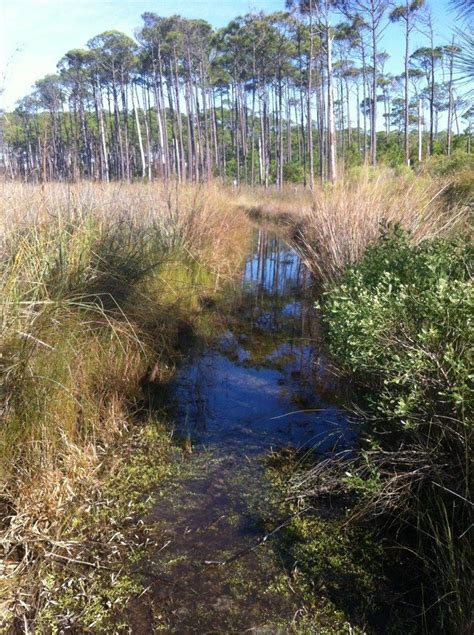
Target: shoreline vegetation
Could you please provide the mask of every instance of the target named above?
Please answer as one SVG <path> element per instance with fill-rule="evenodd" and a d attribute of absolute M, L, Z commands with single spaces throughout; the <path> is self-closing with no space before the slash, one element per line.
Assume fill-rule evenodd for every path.
<path fill-rule="evenodd" d="M 313 275 L 325 346 L 337 371 L 357 385 L 357 409 L 366 416 L 361 448 L 356 458 L 338 457 L 321 461 L 295 456 L 275 478 L 292 507 L 328 497 L 350 501 L 336 528 L 334 559 L 350 547 L 343 534 L 372 525 L 384 546 L 402 553 L 415 577 L 408 602 L 415 606 L 409 632 L 468 633 L 472 524 L 472 388 L 472 361 L 468 347 L 472 324 L 472 156 L 456 155 L 432 160 L 420 174 L 392 169 L 358 169 L 334 185 L 318 185 L 313 192 L 289 186 L 281 190 L 169 183 L 0 183 L 0 224 L 2 321 L 1 353 L 0 504 L 0 621 L 6 632 L 55 632 L 58 612 L 73 614 L 80 607 L 84 632 L 106 632 L 114 610 L 142 592 L 124 562 L 137 562 L 148 538 L 141 533 L 140 519 L 150 503 L 153 488 L 186 473 L 191 448 L 172 439 L 159 395 L 197 338 L 211 338 L 216 331 L 216 304 L 227 285 L 232 285 L 248 255 L 253 219 L 282 222 Z M 317 552 L 310 547 L 325 531 L 304 518 L 290 536 L 308 583 L 308 595 L 324 594 Z M 362 622 L 352 632 L 383 632 Z M 127 625 L 117 621 L 117 633 Z"/>
<path fill-rule="evenodd" d="M 2 211 L 2 295 L 2 425 L 0 433 L 0 460 L 2 536 L 2 599 L 12 592 L 17 610 L 28 620 L 42 605 L 37 586 L 44 574 L 43 561 L 63 559 L 65 563 L 81 558 L 63 537 L 75 515 L 74 506 L 88 497 L 92 502 L 103 481 L 104 464 L 119 440 L 133 438 L 141 420 L 153 417 L 152 386 L 166 384 L 196 333 L 210 329 L 203 307 L 237 271 L 250 237 L 246 216 L 235 214 L 227 193 L 216 188 L 104 185 L 90 184 L 37 186 L 7 183 L 1 185 Z M 171 448 L 168 431 L 156 435 L 164 457 Z M 139 489 L 142 477 L 135 476 Z"/>
<path fill-rule="evenodd" d="M 133 38 L 116 30 L 105 31 L 63 54 L 54 73 L 41 78 L 10 112 L 0 110 L 0 633 L 9 634 L 145 632 L 149 624 L 164 632 L 179 632 L 180 624 L 233 625 L 247 608 L 250 593 L 259 597 L 245 616 L 252 630 L 324 635 L 470 635 L 474 628 L 472 607 L 473 535 L 473 283 L 472 213 L 474 204 L 472 0 L 446 0 L 456 26 L 449 34 L 428 0 L 325 0 L 281 0 L 282 11 L 247 13 L 219 29 L 205 21 L 145 12 Z M 334 375 L 348 417 L 355 413 L 359 423 L 353 448 L 331 454 L 285 446 L 237 469 L 232 457 L 193 447 L 191 436 L 179 439 L 169 403 L 178 372 L 200 346 L 210 348 L 242 318 L 241 276 L 255 243 L 255 224 L 278 238 L 258 241 L 257 272 L 280 239 L 292 247 L 269 268 L 279 294 L 280 273 L 295 261 L 305 280 L 304 293 L 286 307 L 303 349 L 317 349 L 323 361 L 313 364 L 312 396 L 319 399 L 318 374 Z M 221 526 L 213 517 L 206 538 L 187 532 L 189 511 L 233 496 L 243 494 Z M 177 588 L 176 577 L 187 570 L 203 594 L 185 606 L 175 606 L 177 594 L 147 594 L 152 585 Z M 223 545 L 216 564 L 235 563 L 235 570 L 206 578 L 199 559 L 218 533 Z M 311 402 L 285 384 L 307 380 L 299 369 L 282 374 L 274 382 L 299 409 Z M 173 536 L 179 518 L 188 541 L 167 551 L 162 510 L 172 509 L 167 528 Z M 257 341 L 256 364 L 264 363 L 276 332 L 270 329 Z M 391 36 L 403 38 L 403 57 L 390 61 L 384 47 Z M 299 330 L 299 309 L 314 322 L 303 339 Z M 248 506 L 251 512 L 251 533 L 237 533 Z M 255 540 L 250 566 L 241 563 L 251 535 Z M 254 330 L 252 306 L 247 327 Z"/>

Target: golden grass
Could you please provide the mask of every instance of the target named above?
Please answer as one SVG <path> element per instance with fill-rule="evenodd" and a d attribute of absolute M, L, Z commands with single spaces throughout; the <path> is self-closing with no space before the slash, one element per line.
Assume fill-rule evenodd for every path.
<path fill-rule="evenodd" d="M 237 213 L 226 190 L 177 186 L 78 183 L 38 186 L 4 182 L 0 186 L 0 400 L 0 483 L 2 488 L 0 532 L 11 537 L 5 542 L 0 535 L 0 556 L 12 555 L 12 526 L 19 546 L 24 536 L 40 522 L 43 534 L 57 539 L 63 529 L 63 509 L 83 490 L 97 485 L 97 474 L 109 445 L 130 426 L 131 414 L 139 408 L 143 396 L 139 384 L 151 366 L 157 379 L 166 378 L 172 361 L 172 346 L 181 320 L 191 322 L 200 309 L 199 296 L 213 292 L 220 282 L 233 276 L 242 257 L 250 234 L 246 215 Z"/>
<path fill-rule="evenodd" d="M 115 184 L 98 184 L 87 182 L 72 184 L 51 183 L 44 186 L 5 182 L 0 184 L 0 241 L 22 228 L 54 228 L 63 228 L 67 225 L 83 225 L 93 221 L 102 225 L 125 225 L 135 230 L 159 231 L 168 247 L 178 246 L 188 251 L 193 258 L 206 257 L 206 263 L 222 274 L 233 269 L 233 253 L 240 259 L 240 253 L 233 240 L 236 230 L 242 232 L 243 220 L 235 212 L 233 205 L 233 192 L 218 185 L 208 185 L 201 187 L 171 184 L 167 186 L 157 183 Z"/>
<path fill-rule="evenodd" d="M 333 186 L 326 184 L 318 186 L 313 193 L 296 186 L 285 188 L 281 193 L 276 190 L 256 194 L 251 191 L 243 191 L 239 199 L 243 207 L 268 219 L 286 222 L 295 228 L 294 233 L 296 244 L 308 266 L 320 282 L 329 283 L 335 280 L 347 265 L 357 262 L 371 243 L 378 239 L 389 226 L 399 225 L 410 233 L 414 242 L 446 234 L 468 221 L 469 201 L 461 199 L 452 204 L 449 193 L 456 176 L 434 179 L 428 175 L 418 177 L 411 173 L 396 176 L 392 170 L 361 170 L 339 181 Z"/>

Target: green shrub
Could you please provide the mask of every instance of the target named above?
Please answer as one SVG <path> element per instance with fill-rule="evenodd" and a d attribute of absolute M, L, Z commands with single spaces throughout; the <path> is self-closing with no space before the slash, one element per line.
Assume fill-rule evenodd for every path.
<path fill-rule="evenodd" d="M 401 419 L 407 424 L 423 415 L 435 413 L 439 406 L 438 400 L 426 399 L 434 387 L 443 399 L 443 408 L 460 417 L 459 405 L 472 407 L 472 393 L 469 387 L 469 342 L 474 298 L 470 277 L 469 262 L 472 258 L 472 246 L 464 241 L 426 241 L 418 247 L 411 247 L 407 236 L 397 230 L 394 234 L 368 250 L 360 264 L 346 272 L 340 285 L 326 294 L 325 314 L 328 325 L 330 351 L 337 360 L 352 371 L 363 373 L 366 381 L 380 389 L 378 397 L 379 409 L 386 415 L 393 416 L 404 413 Z"/>
<path fill-rule="evenodd" d="M 394 168 L 400 165 L 404 164 L 404 152 L 403 148 L 396 140 L 392 139 L 387 142 L 385 138 L 379 138 L 378 150 L 377 154 L 381 162 L 390 167 Z"/>
<path fill-rule="evenodd" d="M 423 166 L 423 170 L 434 176 L 447 176 L 455 174 L 462 171 L 467 171 L 474 172 L 474 154 L 468 153 L 457 149 L 451 156 L 441 155 L 436 155 L 430 158 Z"/>
<path fill-rule="evenodd" d="M 375 499 L 372 510 L 390 516 L 401 538 L 408 531 L 418 546 L 412 551 L 420 557 L 425 587 L 432 592 L 424 601 L 436 611 L 436 624 L 443 626 L 439 632 L 460 632 L 469 620 L 470 568 L 472 564 L 470 529 L 473 519 L 469 492 L 473 490 L 469 453 L 472 443 L 473 378 L 471 341 L 474 303 L 472 280 L 473 247 L 466 239 L 426 241 L 416 247 L 411 246 L 407 235 L 396 228 L 368 250 L 360 263 L 346 271 L 339 284 L 325 293 L 323 312 L 331 355 L 343 369 L 352 373 L 367 394 L 366 406 L 371 422 L 364 444 L 371 451 L 362 453 L 360 472 L 377 483 L 378 493 L 360 486 L 361 495 Z M 353 485 L 357 481 L 355 467 Z"/>
<path fill-rule="evenodd" d="M 363 156 L 357 144 L 358 143 L 354 141 L 347 146 L 344 159 L 344 166 L 346 171 L 359 166 L 363 166 Z"/>
<path fill-rule="evenodd" d="M 302 183 L 304 180 L 304 170 L 302 164 L 298 161 L 292 161 L 287 163 L 283 167 L 283 178 L 285 183 Z"/>

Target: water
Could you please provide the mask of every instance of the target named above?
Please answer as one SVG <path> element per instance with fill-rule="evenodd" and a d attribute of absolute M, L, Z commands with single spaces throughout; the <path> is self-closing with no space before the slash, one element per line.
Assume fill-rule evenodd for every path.
<path fill-rule="evenodd" d="M 288 632 L 290 621 L 297 611 L 304 610 L 303 597 L 280 590 L 289 582 L 288 573 L 269 546 L 252 549 L 265 533 L 260 519 L 272 517 L 271 483 L 265 477 L 264 457 L 270 453 L 288 449 L 326 453 L 353 446 L 355 437 L 345 413 L 334 401 L 334 388 L 322 356 L 314 346 L 317 336 L 317 316 L 310 300 L 310 276 L 298 256 L 284 240 L 261 228 L 256 232 L 254 249 L 243 270 L 240 288 L 236 291 L 228 319 L 228 330 L 220 334 L 203 350 L 197 350 L 180 370 L 172 390 L 177 436 L 187 439 L 193 446 L 192 462 L 196 463 L 195 476 L 159 493 L 158 501 L 147 521 L 157 542 L 163 545 L 147 558 L 145 581 L 150 590 L 133 610 L 131 620 L 134 632 L 153 632 L 158 628 L 171 633 L 195 633 Z"/>
<path fill-rule="evenodd" d="M 177 430 L 180 435 L 191 437 L 194 443 L 211 446 L 229 453 L 253 455 L 269 450 L 290 446 L 299 449 L 315 449 L 322 452 L 350 445 L 354 438 L 344 412 L 326 401 L 315 391 L 314 372 L 317 367 L 322 368 L 322 359 L 311 345 L 314 340 L 315 315 L 311 303 L 305 302 L 310 282 L 309 275 L 296 253 L 283 241 L 260 229 L 254 254 L 248 259 L 243 272 L 241 294 L 232 328 L 219 337 L 208 349 L 193 356 L 180 372 L 175 387 L 177 407 Z"/>

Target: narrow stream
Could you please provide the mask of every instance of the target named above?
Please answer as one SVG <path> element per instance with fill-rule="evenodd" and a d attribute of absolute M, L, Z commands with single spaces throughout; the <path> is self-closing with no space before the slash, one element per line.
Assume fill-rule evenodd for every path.
<path fill-rule="evenodd" d="M 336 406 L 330 376 L 326 373 L 323 358 L 312 345 L 317 339 L 317 317 L 310 298 L 310 275 L 294 250 L 281 237 L 260 227 L 256 232 L 253 251 L 246 263 L 228 322 L 228 330 L 219 336 L 204 350 L 197 350 L 179 372 L 173 390 L 177 434 L 193 449 L 190 460 L 196 464 L 194 476 L 161 491 L 147 523 L 153 527 L 153 537 L 162 544 L 151 556 L 146 566 L 145 580 L 150 600 L 135 607 L 131 620 L 133 632 L 204 633 L 286 633 L 295 615 L 302 610 L 302 599 L 289 590 L 286 566 L 272 548 L 271 540 L 252 550 L 264 533 L 262 518 L 272 518 L 271 484 L 265 476 L 265 458 L 272 452 L 294 449 L 325 453 L 353 445 L 354 434 L 343 410 Z"/>

